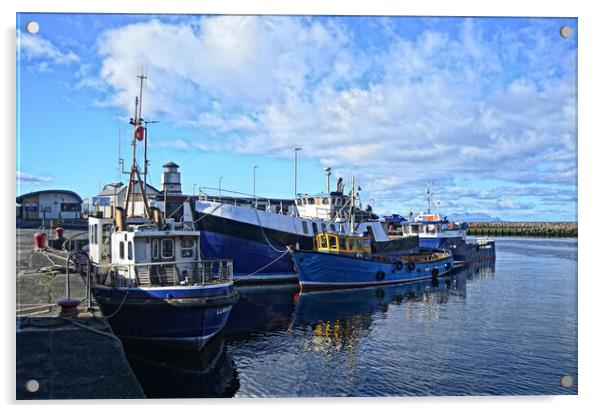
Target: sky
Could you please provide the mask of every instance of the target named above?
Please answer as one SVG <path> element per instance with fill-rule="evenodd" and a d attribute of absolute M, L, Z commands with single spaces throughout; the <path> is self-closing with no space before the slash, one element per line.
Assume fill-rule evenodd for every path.
<path fill-rule="evenodd" d="M 95 195 L 105 183 L 128 180 L 118 169 L 119 154 L 130 162 L 132 129 L 127 120 L 132 117 L 140 72 L 149 76 L 143 91 L 143 118 L 160 122 L 149 126 L 149 183 L 160 186 L 161 165 L 171 160 L 179 164 L 185 194 L 202 187 L 221 188 L 250 194 L 255 189 L 262 196 L 292 198 L 294 194 L 294 147 L 299 147 L 297 192 L 314 193 L 326 190 L 323 167 L 333 168 L 332 186 L 340 175 L 349 187 L 352 174 L 360 185 L 363 204 L 370 203 L 378 214 L 425 210 L 425 185 L 430 181 L 442 213 L 483 213 L 509 221 L 575 221 L 577 217 L 577 20 L 573 18 L 486 18 L 279 16 L 128 15 L 100 14 L 18 14 L 17 19 L 17 194 L 44 189 L 71 189 L 85 197 Z M 25 26 L 30 20 L 40 23 L 37 34 L 26 33 Z M 569 39 L 559 35 L 562 25 L 574 29 Z"/>

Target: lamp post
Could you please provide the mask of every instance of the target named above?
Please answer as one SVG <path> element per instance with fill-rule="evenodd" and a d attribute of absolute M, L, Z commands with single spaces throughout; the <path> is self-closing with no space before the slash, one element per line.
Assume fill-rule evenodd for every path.
<path fill-rule="evenodd" d="M 195 196 L 196 192 L 196 185 L 198 184 L 193 184 L 193 188 L 192 195 Z"/>
<path fill-rule="evenodd" d="M 294 196 L 295 200 L 297 196 L 297 152 L 302 150 L 302 148 L 300 147 L 295 147 L 294 150 Z"/>
<path fill-rule="evenodd" d="M 255 200 L 255 207 L 257 208 L 256 188 L 256 170 L 258 167 L 258 165 L 254 165 L 253 170 L 253 196 Z"/>
<path fill-rule="evenodd" d="M 223 177 L 224 176 L 220 176 L 219 179 L 218 192 L 219 200 L 221 203 L 221 184 Z"/>

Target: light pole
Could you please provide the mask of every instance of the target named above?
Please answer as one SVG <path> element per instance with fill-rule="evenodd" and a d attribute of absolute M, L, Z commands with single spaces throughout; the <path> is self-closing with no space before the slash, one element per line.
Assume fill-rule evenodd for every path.
<path fill-rule="evenodd" d="M 220 176 L 219 179 L 218 192 L 219 200 L 221 203 L 221 184 L 223 177 L 224 176 Z"/>
<path fill-rule="evenodd" d="M 294 150 L 294 199 L 296 199 L 297 195 L 297 152 L 302 150 L 302 148 L 300 147 L 295 147 Z"/>
<path fill-rule="evenodd" d="M 257 208 L 256 188 L 256 170 L 258 167 L 258 165 L 254 165 L 253 172 L 253 196 L 255 200 L 255 207 Z"/>
<path fill-rule="evenodd" d="M 196 193 L 196 185 L 198 184 L 193 184 L 193 191 L 192 193 L 194 197 Z"/>

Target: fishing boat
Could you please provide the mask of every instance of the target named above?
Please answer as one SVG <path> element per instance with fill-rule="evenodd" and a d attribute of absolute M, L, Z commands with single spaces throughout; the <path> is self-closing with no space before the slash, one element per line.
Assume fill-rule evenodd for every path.
<path fill-rule="evenodd" d="M 449 273 L 453 268 L 454 263 L 452 254 L 447 250 L 438 250 L 430 249 L 407 254 L 383 254 L 373 248 L 372 240 L 364 234 L 351 233 L 319 233 L 314 238 L 313 248 L 309 250 L 289 247 L 298 275 L 301 289 L 324 288 L 357 287 L 401 283 L 429 279 L 436 279 Z M 351 215 L 350 228 L 354 228 L 353 215 Z M 352 206 L 354 196 L 352 191 Z"/>
<path fill-rule="evenodd" d="M 196 227 L 200 232 L 203 258 L 216 259 L 232 258 L 234 262 L 234 279 L 236 283 L 261 283 L 273 281 L 294 281 L 298 279 L 293 263 L 289 256 L 287 246 L 295 246 L 302 250 L 307 250 L 313 248 L 315 236 L 323 233 L 330 234 L 352 232 L 365 233 L 371 240 L 373 250 L 385 255 L 419 250 L 418 237 L 414 235 L 406 236 L 393 240 L 389 238 L 386 227 L 369 211 L 351 205 L 351 196 L 345 194 L 343 180 L 339 178 L 335 191 L 331 191 L 328 179 L 326 192 L 311 195 L 299 193 L 292 203 L 285 205 L 281 202 L 275 203 L 254 197 L 248 202 L 244 202 L 241 198 L 203 195 L 196 199 L 194 209 L 195 213 L 194 220 Z M 349 216 L 354 216 L 354 228 L 350 227 Z"/>
<path fill-rule="evenodd" d="M 477 238 L 473 240 L 467 239 L 468 224 L 464 222 L 451 222 L 445 217 L 442 218 L 438 213 L 432 213 L 433 198 L 432 183 L 427 184 L 426 198 L 428 203 L 428 208 L 427 212 L 422 212 L 415 216 L 410 215 L 408 220 L 400 223 L 399 227 L 403 236 L 416 235 L 419 239 L 420 248 L 447 249 L 451 251 L 456 261 L 467 263 L 495 259 L 495 241 L 490 238 Z"/>
<path fill-rule="evenodd" d="M 184 225 L 177 225 L 173 218 L 169 218 L 156 207 L 150 207 L 136 161 L 136 142 L 145 138 L 141 114 L 141 95 L 144 76 L 140 76 L 140 99 L 136 98 L 136 115 L 131 122 L 134 127 L 132 164 L 124 207 L 115 206 L 113 217 L 89 216 L 89 254 L 92 278 L 91 289 L 104 314 L 117 336 L 123 339 L 179 348 L 200 348 L 224 327 L 237 296 L 233 288 L 233 265 L 231 260 L 201 260 L 199 232 Z"/>

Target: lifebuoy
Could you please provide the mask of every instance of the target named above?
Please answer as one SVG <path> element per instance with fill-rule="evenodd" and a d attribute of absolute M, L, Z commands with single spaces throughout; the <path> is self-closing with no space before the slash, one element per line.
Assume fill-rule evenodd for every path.
<path fill-rule="evenodd" d="M 376 274 L 376 280 L 378 281 L 382 281 L 384 279 L 385 275 L 386 274 L 382 271 L 378 271 Z"/>

